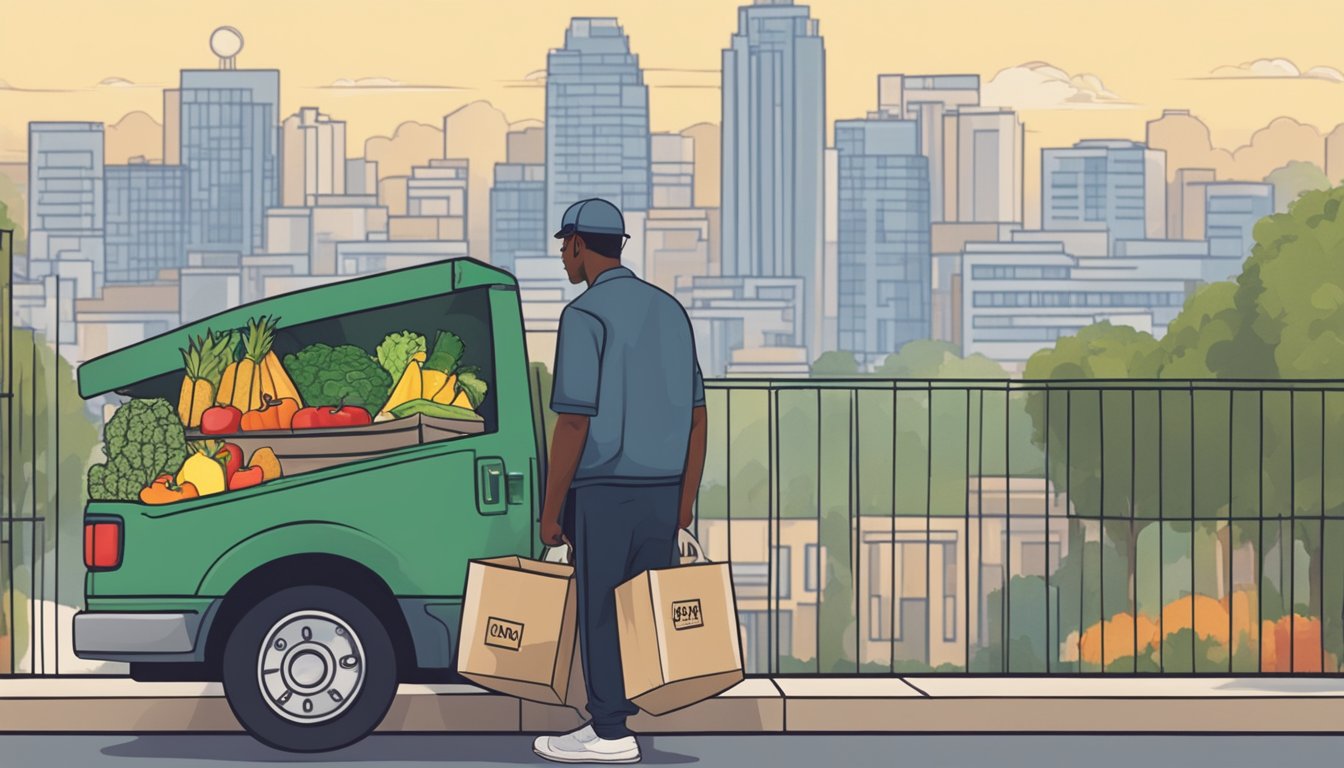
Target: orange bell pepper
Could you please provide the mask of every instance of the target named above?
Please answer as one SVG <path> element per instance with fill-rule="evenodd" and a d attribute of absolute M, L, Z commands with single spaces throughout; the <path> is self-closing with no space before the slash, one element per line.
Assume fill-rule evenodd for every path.
<path fill-rule="evenodd" d="M 187 482 L 177 485 L 174 481 L 174 476 L 170 474 L 164 474 L 157 477 L 151 485 L 143 489 L 139 494 L 141 502 L 147 504 L 167 504 L 200 496 L 194 483 Z"/>

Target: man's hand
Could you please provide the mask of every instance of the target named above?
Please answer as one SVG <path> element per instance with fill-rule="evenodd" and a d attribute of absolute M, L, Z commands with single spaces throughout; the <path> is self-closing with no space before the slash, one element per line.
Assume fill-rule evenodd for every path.
<path fill-rule="evenodd" d="M 560 522 L 542 519 L 541 525 L 540 538 L 543 544 L 554 547 L 567 543 Z"/>

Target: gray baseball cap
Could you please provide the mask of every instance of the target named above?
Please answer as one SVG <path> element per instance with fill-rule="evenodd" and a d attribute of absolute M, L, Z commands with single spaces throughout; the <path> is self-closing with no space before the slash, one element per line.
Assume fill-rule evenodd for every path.
<path fill-rule="evenodd" d="M 617 206 L 604 199 L 598 198 L 591 198 L 576 202 L 567 208 L 562 217 L 561 227 L 553 236 L 559 240 L 576 233 L 602 234 L 628 236 L 625 229 L 623 216 Z"/>

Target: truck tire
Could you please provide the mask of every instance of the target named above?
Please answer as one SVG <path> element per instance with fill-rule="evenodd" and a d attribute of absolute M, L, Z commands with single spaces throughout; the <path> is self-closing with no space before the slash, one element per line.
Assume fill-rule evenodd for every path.
<path fill-rule="evenodd" d="M 359 600 L 340 590 L 323 586 L 298 586 L 284 589 L 263 599 L 247 611 L 230 633 L 224 650 L 222 674 L 224 690 L 232 712 L 250 735 L 271 747 L 291 752 L 317 752 L 333 750 L 358 742 L 374 730 L 389 710 L 397 689 L 397 661 L 392 641 L 376 615 Z"/>

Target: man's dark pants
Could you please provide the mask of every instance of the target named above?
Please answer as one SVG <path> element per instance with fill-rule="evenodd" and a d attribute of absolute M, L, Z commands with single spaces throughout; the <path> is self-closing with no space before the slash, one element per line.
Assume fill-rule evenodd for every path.
<path fill-rule="evenodd" d="M 568 492 L 563 524 L 564 532 L 574 546 L 580 649 L 588 693 L 588 707 L 594 729 L 601 738 L 613 739 L 631 735 L 624 722 L 639 709 L 625 698 L 614 591 L 621 584 L 646 570 L 672 567 L 677 562 L 678 510 L 680 494 L 679 483 L 656 485 L 626 485 L 614 484 L 584 485 Z"/>

